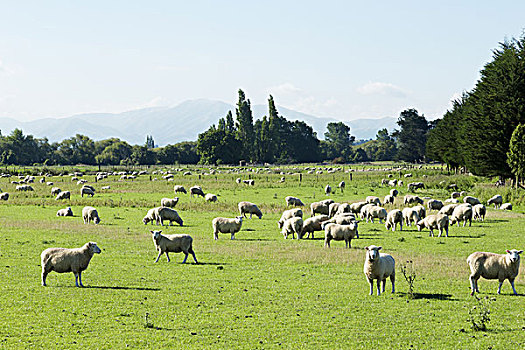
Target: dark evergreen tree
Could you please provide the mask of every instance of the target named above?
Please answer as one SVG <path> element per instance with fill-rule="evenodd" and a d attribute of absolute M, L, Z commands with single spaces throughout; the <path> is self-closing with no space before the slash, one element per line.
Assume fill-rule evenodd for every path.
<path fill-rule="evenodd" d="M 424 115 L 419 115 L 416 109 L 409 109 L 402 112 L 397 122 L 401 129 L 394 131 L 393 136 L 397 138 L 398 146 L 397 159 L 412 162 L 425 160 L 424 159 L 426 147 L 427 133 L 429 129 L 429 125 Z"/>
<path fill-rule="evenodd" d="M 342 122 L 332 122 L 327 124 L 327 130 L 325 133 L 325 140 L 331 147 L 334 153 L 330 155 L 334 158 L 337 157 L 342 157 L 346 161 L 350 161 L 353 156 L 353 151 L 351 146 L 355 140 L 355 137 L 350 135 L 350 129 L 347 125 Z"/>
<path fill-rule="evenodd" d="M 522 180 L 525 176 L 525 125 L 520 123 L 516 128 L 511 137 L 507 159 L 508 164 L 516 178 L 516 186 L 520 183 L 520 179 Z"/>

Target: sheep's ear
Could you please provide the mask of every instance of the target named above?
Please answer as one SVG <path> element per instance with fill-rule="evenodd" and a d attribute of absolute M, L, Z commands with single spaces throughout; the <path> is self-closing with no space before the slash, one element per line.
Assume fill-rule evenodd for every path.
<path fill-rule="evenodd" d="M 153 235 L 155 232 L 150 230 L 150 231 Z"/>
<path fill-rule="evenodd" d="M 382 247 L 380 246 L 378 247 L 377 248 L 378 251 L 382 249 Z"/>
<path fill-rule="evenodd" d="M 523 251 L 524 250 L 519 250 L 517 253 L 517 254 L 521 254 Z"/>
<path fill-rule="evenodd" d="M 368 252 L 369 248 L 368 246 L 364 248 L 366 249 L 364 250 L 367 250 Z"/>
<path fill-rule="evenodd" d="M 508 250 L 507 248 L 506 253 L 510 253 L 509 254 L 511 253 L 510 250 Z"/>

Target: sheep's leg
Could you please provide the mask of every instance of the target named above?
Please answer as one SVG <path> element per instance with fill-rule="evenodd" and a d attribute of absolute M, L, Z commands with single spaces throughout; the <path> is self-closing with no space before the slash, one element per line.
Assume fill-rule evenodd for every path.
<path fill-rule="evenodd" d="M 190 253 L 191 253 L 195 263 L 198 264 L 198 262 L 196 258 L 196 256 L 192 248 L 191 248 L 187 251 Z"/>
<path fill-rule="evenodd" d="M 231 240 L 234 240 L 235 238 L 235 232 L 231 232 Z"/>
<path fill-rule="evenodd" d="M 76 287 L 79 287 L 78 280 L 78 274 L 76 273 L 74 273 L 75 279 L 75 283 Z"/>
<path fill-rule="evenodd" d="M 472 219 L 469 219 L 469 227 L 471 227 L 472 221 Z"/>
<path fill-rule="evenodd" d="M 169 259 L 168 251 L 165 252 L 165 253 L 167 257 L 167 261 L 170 262 L 170 257 Z"/>
<path fill-rule="evenodd" d="M 157 263 L 159 259 L 162 254 L 162 252 L 163 251 L 159 250 L 159 253 L 155 261 L 155 263 Z"/>
<path fill-rule="evenodd" d="M 373 295 L 373 279 L 368 278 L 368 281 L 370 286 L 370 290 L 369 295 Z"/>
<path fill-rule="evenodd" d="M 42 272 L 41 280 L 42 286 L 46 286 L 46 278 L 48 273 L 43 267 Z"/>
<path fill-rule="evenodd" d="M 182 264 L 185 264 L 189 254 L 188 252 L 183 253 L 185 254 L 185 256 L 183 260 Z"/>
<path fill-rule="evenodd" d="M 379 296 L 381 294 L 381 290 L 380 285 L 381 285 L 381 281 L 378 277 L 377 282 L 377 295 Z"/>
<path fill-rule="evenodd" d="M 325 240 L 324 247 L 326 247 L 330 248 L 330 240 L 326 239 Z"/>
<path fill-rule="evenodd" d="M 514 284 L 514 279 L 511 280 L 510 278 L 509 281 L 512 287 L 514 295 L 518 295 L 517 294 Z"/>
<path fill-rule="evenodd" d="M 395 274 L 392 274 L 390 277 L 391 282 L 392 286 L 392 293 L 395 293 Z"/>
<path fill-rule="evenodd" d="M 382 281 L 382 293 L 385 293 L 386 283 L 386 279 L 385 277 Z"/>
<path fill-rule="evenodd" d="M 474 295 L 475 291 L 476 292 L 480 293 L 479 292 L 477 285 L 477 280 L 475 276 L 473 275 L 470 276 L 471 291 L 471 295 Z"/>
<path fill-rule="evenodd" d="M 82 283 L 81 277 L 81 273 L 83 272 L 79 271 L 78 274 L 79 285 L 82 287 L 84 287 Z"/>

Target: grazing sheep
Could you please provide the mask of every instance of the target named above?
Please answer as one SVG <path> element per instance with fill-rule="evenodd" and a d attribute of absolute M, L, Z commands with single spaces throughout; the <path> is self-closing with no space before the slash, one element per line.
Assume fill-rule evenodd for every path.
<path fill-rule="evenodd" d="M 384 204 L 394 204 L 395 198 L 395 197 L 389 194 L 384 197 Z"/>
<path fill-rule="evenodd" d="M 310 237 L 310 233 L 312 234 L 311 238 L 313 239 L 314 237 L 314 231 L 319 231 L 323 230 L 321 224 L 329 219 L 330 218 L 326 215 L 317 215 L 319 216 L 314 216 L 307 219 L 303 221 L 303 226 L 301 236 L 303 237 L 307 232 L 307 238 L 309 238 Z"/>
<path fill-rule="evenodd" d="M 391 189 L 390 191 L 390 195 L 394 197 L 398 197 L 397 196 L 399 193 L 397 189 Z"/>
<path fill-rule="evenodd" d="M 341 181 L 338 185 L 338 186 L 342 193 L 344 192 L 345 186 L 346 186 L 345 181 Z"/>
<path fill-rule="evenodd" d="M 208 192 L 205 196 L 205 200 L 209 202 L 217 202 L 218 198 L 217 199 L 217 195 L 209 193 Z"/>
<path fill-rule="evenodd" d="M 319 203 L 322 203 L 328 206 L 336 201 L 333 200 L 331 199 L 327 199 L 319 201 Z"/>
<path fill-rule="evenodd" d="M 157 212 L 156 219 L 157 225 L 163 225 L 164 220 L 168 220 L 169 221 L 169 225 L 172 226 L 172 222 L 174 221 L 180 225 L 181 226 L 183 226 L 183 221 L 180 217 L 176 210 L 166 207 L 160 207 Z"/>
<path fill-rule="evenodd" d="M 73 216 L 73 213 L 71 207 L 66 207 L 68 208 L 61 209 L 57 211 L 56 216 L 62 216 L 66 217 L 67 216 Z"/>
<path fill-rule="evenodd" d="M 304 203 L 298 198 L 291 196 L 287 196 L 285 199 L 287 206 L 304 206 Z"/>
<path fill-rule="evenodd" d="M 423 204 L 424 202 L 422 199 L 417 196 L 411 195 L 405 195 L 403 204 L 406 205 L 408 205 L 416 203 Z"/>
<path fill-rule="evenodd" d="M 7 201 L 9 198 L 9 193 L 5 192 L 4 192 L 0 194 L 0 200 L 2 200 Z"/>
<path fill-rule="evenodd" d="M 48 186 L 51 186 L 55 183 L 51 182 L 46 182 L 47 187 Z"/>
<path fill-rule="evenodd" d="M 500 206 L 500 210 L 507 210 L 511 211 L 512 209 L 512 204 L 510 203 L 504 203 Z"/>
<path fill-rule="evenodd" d="M 469 226 L 471 226 L 473 214 L 472 206 L 462 205 L 458 205 L 454 210 L 450 218 L 450 224 L 453 225 L 457 222 L 458 227 L 459 227 L 459 222 L 463 220 L 463 227 L 465 227 L 467 221 L 469 221 Z"/>
<path fill-rule="evenodd" d="M 381 204 L 380 199 L 378 197 L 374 196 L 367 196 L 366 198 L 366 202 L 372 204 L 376 204 L 374 205 L 380 206 Z"/>
<path fill-rule="evenodd" d="M 447 189 L 452 190 L 457 190 L 458 188 L 457 184 L 451 184 L 447 186 Z M 457 196 L 459 197 L 459 192 Z"/>
<path fill-rule="evenodd" d="M 415 191 L 416 189 L 425 188 L 425 185 L 421 182 L 412 182 L 414 183 L 409 183 L 407 186 L 409 191 Z"/>
<path fill-rule="evenodd" d="M 186 194 L 187 194 L 187 192 L 185 188 L 181 185 L 175 185 L 174 188 L 175 195 L 176 194 L 180 192 Z"/>
<path fill-rule="evenodd" d="M 338 211 L 339 207 L 342 204 L 338 203 L 331 203 L 329 206 L 329 212 L 328 216 L 331 217 L 333 217 L 336 213 Z"/>
<path fill-rule="evenodd" d="M 71 195 L 69 191 L 63 191 L 59 192 L 55 199 L 56 200 L 70 199 L 70 195 Z"/>
<path fill-rule="evenodd" d="M 157 223 L 158 210 L 162 207 L 157 207 L 149 210 L 148 211 L 146 215 L 142 220 L 145 225 L 146 225 L 150 222 L 155 223 Z"/>
<path fill-rule="evenodd" d="M 61 189 L 57 187 L 53 187 L 51 190 L 51 194 L 56 196 L 57 195 L 61 192 Z"/>
<path fill-rule="evenodd" d="M 263 215 L 259 208 L 253 203 L 245 201 L 243 201 L 238 203 L 238 208 L 241 216 L 247 217 L 246 216 L 246 214 L 250 214 L 250 218 L 251 220 L 253 214 L 254 214 L 260 219 L 261 219 Z"/>
<path fill-rule="evenodd" d="M 239 184 L 243 181 L 242 180 L 241 178 L 237 178 L 236 181 L 237 184 Z"/>
<path fill-rule="evenodd" d="M 427 206 L 429 211 L 431 210 L 435 210 L 439 211 L 443 206 L 443 202 L 440 201 L 435 199 L 432 199 L 427 202 Z"/>
<path fill-rule="evenodd" d="M 420 216 L 419 216 L 417 211 L 413 208 L 407 207 L 409 208 L 404 208 L 402 211 L 403 218 L 406 226 L 411 226 L 411 223 L 417 224 L 416 223 L 421 220 Z"/>
<path fill-rule="evenodd" d="M 88 266 L 90 261 L 94 254 L 98 254 L 102 252 L 95 242 L 89 242 L 79 248 L 75 248 L 71 249 L 67 248 L 49 248 L 44 250 L 41 254 L 41 261 L 42 271 L 41 280 L 42 286 L 46 286 L 46 277 L 52 270 L 58 273 L 73 272 L 75 276 L 75 283 L 77 287 L 83 287 L 81 278 L 81 274 Z"/>
<path fill-rule="evenodd" d="M 452 192 L 451 194 L 451 198 L 454 199 L 458 198 L 462 195 L 458 192 Z"/>
<path fill-rule="evenodd" d="M 344 239 L 346 248 L 351 248 L 351 240 L 357 236 L 358 232 L 358 225 L 356 221 L 348 225 L 341 225 L 333 223 L 328 224 L 324 226 L 325 234 L 325 240 L 324 247 L 330 248 L 330 241 L 333 240 L 339 241 Z"/>
<path fill-rule="evenodd" d="M 173 198 L 162 198 L 161 201 L 161 206 L 164 207 L 175 207 L 179 200 L 179 198 L 177 197 Z"/>
<path fill-rule="evenodd" d="M 205 196 L 205 195 L 201 187 L 199 186 L 194 186 L 190 188 L 190 196 L 192 197 L 196 196 L 194 195 L 200 196 L 204 198 Z"/>
<path fill-rule="evenodd" d="M 456 198 L 451 198 L 447 199 L 444 201 L 445 203 L 454 204 L 459 204 L 459 200 Z"/>
<path fill-rule="evenodd" d="M 182 234 L 164 235 L 161 234 L 162 231 L 149 231 L 152 233 L 152 237 L 156 249 L 159 253 L 155 261 L 156 264 L 162 254 L 165 253 L 167 258 L 167 262 L 171 262 L 168 253 L 171 252 L 176 253 L 183 252 L 185 255 L 184 259 L 182 263 L 186 263 L 187 258 L 189 254 L 191 254 L 196 264 L 198 264 L 195 254 L 192 248 L 193 239 L 190 235 L 186 234 Z"/>
<path fill-rule="evenodd" d="M 416 205 L 418 206 L 414 206 L 413 208 L 417 213 L 420 218 L 421 219 L 425 218 L 426 214 L 426 209 L 421 205 Z"/>
<path fill-rule="evenodd" d="M 335 223 L 341 225 L 348 225 L 352 223 L 353 222 L 357 222 L 354 214 L 352 213 L 344 213 L 346 214 L 336 215 L 334 217 L 322 222 L 321 224 L 321 228 L 324 229 L 324 225 L 325 226 L 329 223 Z M 356 234 L 356 238 L 359 238 L 358 234 Z"/>
<path fill-rule="evenodd" d="M 102 190 L 109 190 L 111 187 L 108 185 L 106 186 L 101 187 Z"/>
<path fill-rule="evenodd" d="M 330 185 L 326 185 L 325 190 L 325 194 L 328 195 L 332 193 L 332 189 Z"/>
<path fill-rule="evenodd" d="M 369 295 L 373 295 L 373 281 L 377 279 L 377 296 L 381 294 L 380 286 L 382 281 L 382 292 L 385 293 L 386 280 L 389 276 L 392 286 L 392 293 L 395 293 L 395 260 L 390 254 L 378 253 L 383 248 L 373 245 L 366 247 L 366 256 L 364 266 L 364 273 L 370 286 L 370 291 Z"/>
<path fill-rule="evenodd" d="M 486 207 L 482 204 L 478 204 L 474 206 L 473 207 L 473 219 L 475 220 L 484 221 L 484 220 L 486 213 Z"/>
<path fill-rule="evenodd" d="M 388 185 L 388 186 L 393 187 L 397 185 L 398 185 L 398 180 L 396 179 L 392 179 L 394 180 L 389 180 Z"/>
<path fill-rule="evenodd" d="M 87 206 L 83 208 L 82 213 L 84 224 L 89 224 L 92 220 L 95 224 L 99 224 L 101 220 L 100 219 L 98 215 L 98 213 L 96 209 L 90 206 Z"/>
<path fill-rule="evenodd" d="M 518 295 L 514 285 L 514 281 L 518 274 L 520 262 L 520 254 L 524 251 L 512 249 L 514 250 L 506 250 L 506 254 L 498 254 L 487 252 L 477 252 L 473 253 L 466 259 L 471 271 L 470 279 L 471 289 L 471 295 L 474 295 L 475 291 L 479 293 L 477 282 L 480 277 L 487 279 L 499 279 L 499 284 L 497 292 L 500 295 L 502 285 L 505 279 L 508 279 L 512 287 L 514 295 Z"/>
<path fill-rule="evenodd" d="M 454 210 L 459 204 L 453 203 L 454 204 L 449 204 L 444 206 L 440 209 L 438 213 L 441 214 L 452 215 L 452 214 Z"/>
<path fill-rule="evenodd" d="M 386 220 L 387 216 L 387 212 L 384 208 L 376 206 L 373 206 L 368 209 L 366 219 L 367 223 L 370 220 L 373 224 L 374 222 L 374 218 L 380 219 L 379 220 L 379 222 L 382 223 L 382 220 Z"/>
<path fill-rule="evenodd" d="M 470 196 L 465 196 L 463 199 L 464 203 L 467 203 L 473 206 L 477 204 L 481 204 L 480 200 L 477 198 Z"/>
<path fill-rule="evenodd" d="M 294 237 L 295 239 L 295 234 L 297 234 L 297 239 L 301 239 L 302 237 L 303 219 L 300 217 L 292 217 L 292 218 L 285 220 L 284 224 L 283 225 L 281 233 L 282 233 L 285 239 L 287 239 L 288 235 L 291 234 L 293 239 Z"/>
<path fill-rule="evenodd" d="M 398 224 L 399 222 L 400 230 L 402 230 L 403 224 L 403 215 L 400 209 L 394 209 L 387 213 L 388 214 L 386 219 L 385 226 L 387 230 L 392 229 L 394 232 L 396 228 L 396 224 Z"/>
<path fill-rule="evenodd" d="M 240 231 L 242 224 L 243 218 L 244 217 L 240 216 L 235 218 L 229 218 L 217 217 L 212 220 L 212 225 L 214 232 L 214 239 L 217 240 L 218 238 L 218 233 L 231 233 L 231 240 L 235 240 L 235 233 Z"/>
<path fill-rule="evenodd" d="M 372 207 L 377 206 L 374 204 L 368 203 L 363 206 L 362 206 L 360 211 L 359 216 L 361 220 L 365 220 L 367 218 L 368 214 L 368 210 Z"/>
<path fill-rule="evenodd" d="M 355 203 L 351 203 L 350 206 L 352 212 L 357 215 L 358 214 L 361 212 L 362 207 L 366 205 L 368 203 L 364 202 L 357 202 Z"/>
<path fill-rule="evenodd" d="M 94 192 L 96 192 L 95 188 L 94 187 L 90 185 L 85 184 L 81 187 L 84 188 L 88 188 Z"/>
<path fill-rule="evenodd" d="M 487 206 L 489 206 L 492 204 L 494 204 L 494 208 L 497 209 L 503 204 L 503 197 L 500 195 L 496 195 L 492 197 L 487 201 Z"/>
<path fill-rule="evenodd" d="M 342 203 L 338 206 L 337 210 L 334 215 L 338 215 L 348 213 L 352 213 L 351 207 L 350 204 L 346 203 Z"/>
<path fill-rule="evenodd" d="M 295 209 L 291 209 L 284 211 L 279 221 L 278 222 L 278 227 L 281 229 L 283 225 L 283 224 L 286 220 L 291 218 L 294 217 L 303 217 L 303 213 L 301 209 L 297 208 L 293 208 Z"/>
<path fill-rule="evenodd" d="M 310 206 L 311 212 L 311 216 L 313 216 L 316 214 L 329 215 L 329 205 L 331 204 L 327 204 L 322 202 L 312 202 Z"/>
<path fill-rule="evenodd" d="M 465 191 L 461 191 L 460 194 L 460 196 L 463 196 L 461 197 L 466 196 L 467 192 Z"/>
<path fill-rule="evenodd" d="M 424 228 L 428 228 L 430 231 L 430 236 L 433 237 L 433 230 L 438 228 L 439 232 L 438 237 L 441 237 L 444 228 L 446 233 L 446 237 L 448 237 L 449 225 L 449 217 L 445 214 L 436 214 L 434 215 L 430 215 L 421 220 L 417 222 L 418 231 L 420 231 Z"/>
<path fill-rule="evenodd" d="M 91 195 L 89 196 L 93 197 L 95 193 L 89 188 L 85 187 L 82 187 L 80 193 L 81 191 L 81 196 L 82 198 L 84 194 L 87 195 Z"/>

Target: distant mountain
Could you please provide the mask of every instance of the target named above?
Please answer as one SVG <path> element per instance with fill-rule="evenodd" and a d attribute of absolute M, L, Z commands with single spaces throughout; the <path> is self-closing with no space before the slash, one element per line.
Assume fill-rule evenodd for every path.
<path fill-rule="evenodd" d="M 162 146 L 179 142 L 197 139 L 198 134 L 206 130 L 213 124 L 217 124 L 219 118 L 224 117 L 230 109 L 235 116 L 235 106 L 224 102 L 204 99 L 186 101 L 174 107 L 157 107 L 134 110 L 116 114 L 110 113 L 93 113 L 76 115 L 64 118 L 47 118 L 26 122 L 20 122 L 10 118 L 0 118 L 0 129 L 3 135 L 8 135 L 14 128 L 21 128 L 25 134 L 30 134 L 40 138 L 45 136 L 52 142 L 61 141 L 78 133 L 86 135 L 95 140 L 117 137 L 133 144 L 144 144 L 147 135 L 152 135 L 156 143 Z M 374 138 L 378 129 L 385 128 L 392 131 L 395 127 L 396 119 L 388 117 L 379 119 L 361 119 L 345 122 L 351 129 L 351 134 L 358 139 L 365 139 Z M 324 138 L 326 126 L 329 122 L 337 122 L 337 119 L 317 117 L 278 106 L 279 114 L 290 120 L 301 120 L 312 126 L 320 139 Z M 255 120 L 261 118 L 267 114 L 267 105 L 252 105 Z"/>

